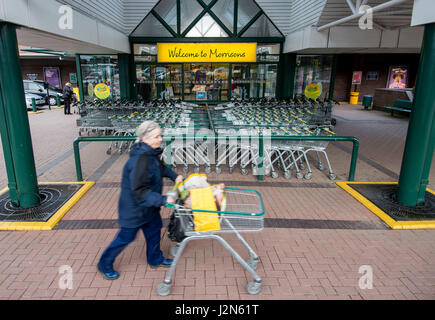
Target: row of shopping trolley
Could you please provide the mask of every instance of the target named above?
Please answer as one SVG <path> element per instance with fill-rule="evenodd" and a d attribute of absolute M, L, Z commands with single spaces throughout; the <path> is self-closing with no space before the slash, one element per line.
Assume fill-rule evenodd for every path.
<path fill-rule="evenodd" d="M 176 100 L 144 102 L 126 101 L 83 103 L 80 109 L 80 124 L 79 133 L 118 136 L 134 136 L 137 127 L 145 120 L 154 120 L 163 128 L 163 136 L 174 138 L 169 142 L 164 142 L 163 159 L 174 167 L 181 164 L 184 172 L 188 172 L 191 166 L 195 172 L 201 172 L 201 166 L 206 173 L 210 173 L 214 165 L 216 173 L 221 173 L 224 166 L 228 166 L 230 174 L 238 167 L 243 175 L 261 173 L 276 178 L 281 174 L 288 179 L 294 175 L 297 179 L 312 179 L 314 161 L 319 170 L 328 170 L 329 179 L 336 179 L 326 150 L 328 145 L 328 141 L 287 140 L 291 136 L 334 136 L 332 111 L 335 101 L 313 101 L 297 98 L 285 101 L 272 99 L 244 100 L 235 100 L 213 107 L 205 107 Z M 121 153 L 129 151 L 134 141 L 113 141 L 107 150 L 108 154 L 115 152 Z M 260 152 L 260 136 L 263 141 L 263 146 Z"/>

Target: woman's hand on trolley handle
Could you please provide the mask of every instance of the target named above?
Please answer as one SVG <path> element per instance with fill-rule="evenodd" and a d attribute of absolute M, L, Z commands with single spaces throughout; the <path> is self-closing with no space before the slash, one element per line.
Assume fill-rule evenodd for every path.
<path fill-rule="evenodd" d="M 178 185 L 182 182 L 184 178 L 182 175 L 178 175 L 175 181 L 175 184 L 172 190 L 168 191 L 166 194 L 166 204 L 170 206 L 174 204 L 176 202 L 178 193 L 177 192 Z"/>

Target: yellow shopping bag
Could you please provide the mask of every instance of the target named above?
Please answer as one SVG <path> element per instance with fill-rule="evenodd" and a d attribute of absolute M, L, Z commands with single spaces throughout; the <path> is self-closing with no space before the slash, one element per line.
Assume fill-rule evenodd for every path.
<path fill-rule="evenodd" d="M 190 190 L 190 194 L 192 202 L 192 208 L 194 220 L 195 230 L 197 232 L 211 231 L 215 231 L 220 230 L 219 215 L 213 212 L 195 212 L 194 209 L 201 210 L 217 211 L 216 203 L 214 199 L 212 187 L 205 188 L 201 188 L 195 189 Z"/>

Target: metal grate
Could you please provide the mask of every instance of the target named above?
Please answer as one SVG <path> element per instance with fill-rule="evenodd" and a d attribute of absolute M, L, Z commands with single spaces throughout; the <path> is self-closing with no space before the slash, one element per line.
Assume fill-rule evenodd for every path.
<path fill-rule="evenodd" d="M 411 207 L 405 206 L 398 203 L 393 199 L 398 189 L 398 184 L 347 184 L 361 194 L 396 221 L 412 221 L 435 220 L 435 196 L 429 192 L 426 192 L 425 199 L 425 203 L 423 206 Z"/>
<path fill-rule="evenodd" d="M 41 198 L 41 202 L 39 206 L 24 209 L 15 207 L 9 198 L 9 192 L 6 192 L 0 195 L 0 222 L 23 222 L 27 221 L 34 222 L 46 222 L 84 185 L 80 184 L 48 184 L 39 186 L 39 193 Z"/>

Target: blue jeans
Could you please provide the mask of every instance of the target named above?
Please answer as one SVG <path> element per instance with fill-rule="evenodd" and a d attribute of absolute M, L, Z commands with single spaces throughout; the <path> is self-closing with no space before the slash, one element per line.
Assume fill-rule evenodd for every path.
<path fill-rule="evenodd" d="M 129 243 L 133 242 L 140 228 L 142 230 L 145 236 L 147 247 L 146 249 L 147 263 L 153 266 L 157 266 L 161 264 L 164 258 L 162 251 L 160 249 L 160 242 L 162 223 L 160 215 L 156 215 L 156 218 L 141 226 L 134 228 L 121 228 L 116 237 L 109 246 L 103 253 L 98 264 L 100 271 L 105 272 L 114 272 L 113 265 L 116 258 Z"/>

